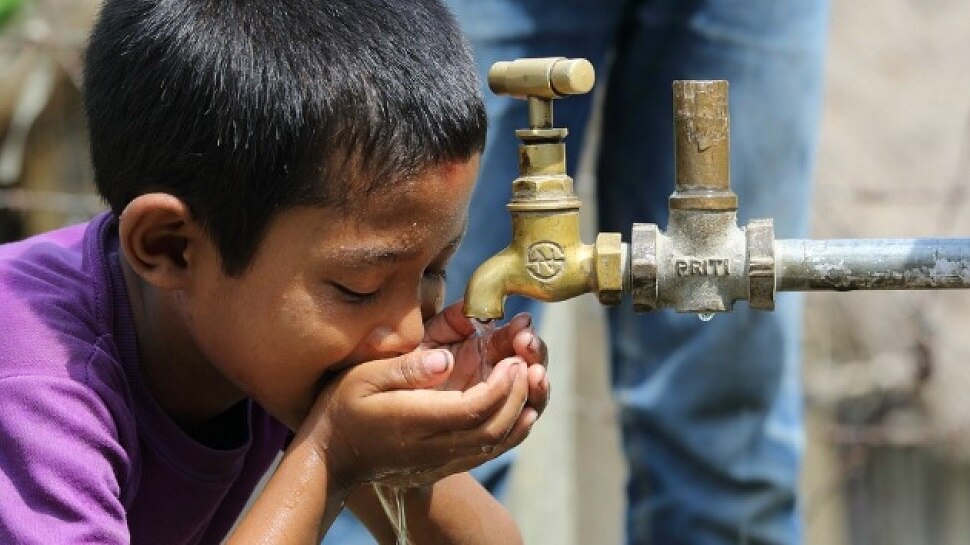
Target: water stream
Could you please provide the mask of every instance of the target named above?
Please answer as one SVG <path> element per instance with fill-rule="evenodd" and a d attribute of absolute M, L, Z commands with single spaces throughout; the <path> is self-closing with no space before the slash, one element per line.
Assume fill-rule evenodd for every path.
<path fill-rule="evenodd" d="M 404 506 L 404 494 L 407 492 L 405 488 L 374 484 L 374 489 L 393 529 L 396 537 L 396 545 L 409 545 L 410 543 L 408 536 L 406 517 Z"/>
<path fill-rule="evenodd" d="M 480 380 L 485 381 L 491 373 L 493 366 L 488 360 L 487 355 L 487 346 L 496 328 L 496 320 L 481 321 L 473 318 L 471 321 L 476 331 L 476 335 L 478 339 L 478 345 L 480 361 Z"/>

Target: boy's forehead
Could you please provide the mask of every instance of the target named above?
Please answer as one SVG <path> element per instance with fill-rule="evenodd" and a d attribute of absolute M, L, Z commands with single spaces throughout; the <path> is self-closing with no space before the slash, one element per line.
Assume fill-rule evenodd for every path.
<path fill-rule="evenodd" d="M 377 216 L 385 216 L 389 219 L 411 215 L 415 212 L 431 216 L 453 216 L 457 214 L 463 220 L 477 173 L 478 162 L 477 156 L 467 161 L 451 162 L 436 166 L 419 175 L 393 183 L 388 184 L 367 198 L 371 206 L 383 212 Z"/>
<path fill-rule="evenodd" d="M 404 235 L 398 237 L 354 240 L 347 244 L 342 244 L 331 253 L 331 257 L 335 258 L 347 265 L 366 266 L 379 265 L 403 262 L 417 258 L 431 250 L 436 252 L 445 251 L 451 251 L 459 245 L 464 235 L 463 227 L 457 234 L 444 242 L 438 241 L 434 238 L 410 236 Z M 434 247 L 429 246 L 434 243 Z"/>
<path fill-rule="evenodd" d="M 431 250 L 438 251 L 457 245 L 464 234 L 467 221 L 468 203 L 478 164 L 471 168 L 460 165 L 449 166 L 398 184 L 391 184 L 386 189 L 342 210 L 339 218 L 345 227 L 339 247 L 331 247 L 334 256 L 346 261 L 365 263 L 382 263 L 405 260 Z"/>

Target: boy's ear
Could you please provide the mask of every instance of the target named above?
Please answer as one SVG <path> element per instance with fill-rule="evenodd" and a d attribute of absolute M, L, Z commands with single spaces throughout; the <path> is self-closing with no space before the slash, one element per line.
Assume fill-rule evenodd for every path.
<path fill-rule="evenodd" d="M 119 219 L 119 239 L 129 266 L 143 279 L 158 288 L 170 290 L 184 289 L 188 286 L 190 273 L 200 250 L 206 242 L 204 233 L 193 217 L 187 205 L 175 196 L 164 193 L 149 193 L 138 196 L 127 205 Z"/>

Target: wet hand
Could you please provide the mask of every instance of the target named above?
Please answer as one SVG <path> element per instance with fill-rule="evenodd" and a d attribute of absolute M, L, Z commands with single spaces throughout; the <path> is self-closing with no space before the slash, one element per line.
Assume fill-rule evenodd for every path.
<path fill-rule="evenodd" d="M 525 313 L 517 315 L 506 325 L 496 328 L 483 338 L 478 336 L 471 320 L 462 314 L 462 302 L 458 301 L 425 322 L 425 336 L 422 348 L 445 348 L 454 355 L 455 369 L 447 379 L 439 385 L 438 389 L 464 390 L 486 379 L 495 363 L 507 357 L 519 357 L 526 363 L 529 388 L 527 408 L 534 410 L 538 418 L 548 403 L 550 386 L 546 371 L 548 356 L 546 345 L 533 329 L 531 316 Z"/>
<path fill-rule="evenodd" d="M 399 357 L 362 363 L 340 373 L 328 382 L 298 433 L 298 440 L 311 439 L 325 463 L 332 478 L 348 490 L 368 481 L 397 486 L 417 486 L 432 483 L 448 475 L 471 469 L 519 444 L 527 434 L 539 413 L 522 411 L 529 397 L 529 381 L 526 362 L 520 357 L 509 357 L 498 361 L 487 379 L 466 389 L 441 391 L 433 389 L 449 379 L 456 366 L 455 357 L 446 349 L 420 349 Z"/>

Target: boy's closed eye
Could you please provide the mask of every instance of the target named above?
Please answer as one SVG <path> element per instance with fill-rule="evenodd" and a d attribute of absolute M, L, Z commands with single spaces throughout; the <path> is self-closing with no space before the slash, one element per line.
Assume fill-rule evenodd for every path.
<path fill-rule="evenodd" d="M 358 291 L 349 287 L 336 282 L 330 282 L 337 290 L 344 301 L 353 304 L 362 304 L 374 301 L 381 290 L 379 288 L 371 291 Z"/>
<path fill-rule="evenodd" d="M 378 287 L 374 289 L 359 288 L 333 280 L 331 284 L 338 292 L 341 298 L 348 303 L 357 304 L 363 304 L 372 302 L 377 299 L 383 287 Z M 423 281 L 429 281 L 439 283 L 444 283 L 448 277 L 445 269 L 435 267 L 427 269 L 423 272 Z"/>
<path fill-rule="evenodd" d="M 334 288 L 341 299 L 350 304 L 367 304 L 375 302 L 382 295 L 394 274 L 395 265 L 415 258 L 419 254 L 414 248 L 388 247 L 366 247 L 342 248 L 338 258 L 339 269 L 343 269 L 346 274 L 338 274 L 336 278 L 331 278 L 328 283 Z M 445 268 L 459 245 L 464 233 L 464 228 L 460 235 L 449 241 L 433 260 L 422 272 L 421 279 L 422 290 L 430 286 L 443 288 L 447 276 Z"/>

